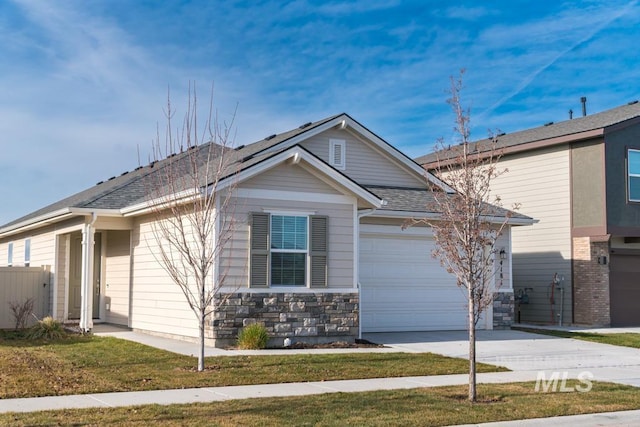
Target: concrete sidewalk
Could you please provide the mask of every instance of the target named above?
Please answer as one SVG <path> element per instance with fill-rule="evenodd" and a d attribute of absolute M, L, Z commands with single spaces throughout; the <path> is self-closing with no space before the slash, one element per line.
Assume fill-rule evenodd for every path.
<path fill-rule="evenodd" d="M 61 396 L 53 396 L 33 398 L 0 399 L 0 413 L 99 407 L 116 407 L 153 404 L 181 404 L 201 402 L 213 402 L 240 399 L 268 397 L 302 396 L 329 393 L 340 393 L 417 388 L 468 384 L 468 374 L 350 380 L 236 386 L 144 391 Z M 478 383 L 503 383 L 536 380 L 530 373 L 499 372 L 501 373 L 482 373 L 477 376 Z"/>

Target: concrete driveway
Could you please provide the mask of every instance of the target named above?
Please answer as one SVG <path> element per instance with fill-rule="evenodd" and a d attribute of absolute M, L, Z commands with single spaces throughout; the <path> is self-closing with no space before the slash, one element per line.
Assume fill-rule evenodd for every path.
<path fill-rule="evenodd" d="M 572 339 L 554 337 L 509 330 L 477 331 L 477 361 L 506 367 L 514 371 L 536 373 L 544 370 L 547 380 L 555 372 L 559 372 L 560 378 L 566 372 L 569 378 L 577 378 L 580 374 L 591 375 L 594 381 L 610 381 L 640 387 L 640 349 L 636 349 L 595 343 Z M 448 356 L 467 358 L 468 352 L 468 335 L 466 331 L 443 331 L 438 332 L 368 333 L 362 336 L 367 340 L 411 352 L 431 352 Z"/>

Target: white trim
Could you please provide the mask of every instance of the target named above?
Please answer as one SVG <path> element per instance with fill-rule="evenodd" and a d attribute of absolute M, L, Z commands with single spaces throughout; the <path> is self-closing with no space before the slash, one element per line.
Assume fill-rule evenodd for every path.
<path fill-rule="evenodd" d="M 69 207 L 38 216 L 28 220 L 22 221 L 16 224 L 0 229 L 0 237 L 4 237 L 44 225 L 48 223 L 56 222 L 71 216 L 70 209 Z"/>
<path fill-rule="evenodd" d="M 349 127 L 354 131 L 366 138 L 377 146 L 387 155 L 393 158 L 413 172 L 446 191 L 450 193 L 454 192 L 452 188 L 442 181 L 424 169 L 422 167 L 382 139 L 364 127 L 346 114 L 342 114 L 322 124 L 321 124 L 276 145 L 258 154 L 264 154 L 276 151 L 285 147 L 291 147 L 301 142 L 332 128 L 338 128 L 343 130 Z"/>
<path fill-rule="evenodd" d="M 319 160 L 309 152 L 300 146 L 296 146 L 270 157 L 258 164 L 248 168 L 238 173 L 238 175 L 220 182 L 218 186 L 218 192 L 232 184 L 236 184 L 251 178 L 292 158 L 297 156 L 306 163 L 328 176 L 352 193 L 375 207 L 380 207 L 383 201 L 358 184 L 343 175 L 327 164 Z M 295 194 L 304 194 L 302 191 Z"/>
<path fill-rule="evenodd" d="M 257 199 L 280 200 L 311 202 L 324 203 L 347 204 L 354 204 L 354 197 L 350 196 L 337 194 L 317 193 L 276 190 L 267 190 L 248 188 L 238 188 L 235 192 L 235 197 L 240 197 Z"/>
<path fill-rule="evenodd" d="M 264 208 L 261 210 L 265 213 L 268 213 L 272 215 L 285 216 L 308 216 L 315 215 L 318 213 L 315 211 L 310 211 L 290 210 L 279 208 Z"/>

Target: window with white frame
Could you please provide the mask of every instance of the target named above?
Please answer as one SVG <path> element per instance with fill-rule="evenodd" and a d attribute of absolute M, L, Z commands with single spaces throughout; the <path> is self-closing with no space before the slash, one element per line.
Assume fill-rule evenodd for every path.
<path fill-rule="evenodd" d="M 333 166 L 339 169 L 345 169 L 346 165 L 346 141 L 339 139 L 330 139 L 329 159 L 329 163 Z"/>
<path fill-rule="evenodd" d="M 627 171 L 628 201 L 640 202 L 640 150 L 634 149 L 628 149 L 627 154 Z"/>
<path fill-rule="evenodd" d="M 11 243 L 8 243 L 7 257 L 7 264 L 8 266 L 12 266 L 13 264 L 13 242 L 9 242 Z"/>
<path fill-rule="evenodd" d="M 31 242 L 30 238 L 26 238 L 24 244 L 24 263 L 25 267 L 30 265 L 31 247 Z"/>
<path fill-rule="evenodd" d="M 306 286 L 307 242 L 308 229 L 306 216 L 297 216 L 271 215 L 271 243 L 270 247 L 271 257 L 271 286 Z"/>
<path fill-rule="evenodd" d="M 328 217 L 320 215 L 309 215 L 278 213 L 252 212 L 249 217 L 250 258 L 249 285 L 253 287 L 288 286 L 327 287 L 328 233 Z"/>

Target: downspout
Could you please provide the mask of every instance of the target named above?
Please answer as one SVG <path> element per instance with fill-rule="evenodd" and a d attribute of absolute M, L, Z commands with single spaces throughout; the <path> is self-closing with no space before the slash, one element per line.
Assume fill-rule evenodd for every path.
<path fill-rule="evenodd" d="M 81 314 L 79 327 L 84 332 L 90 332 L 93 325 L 93 277 L 94 249 L 94 240 L 95 230 L 94 225 L 97 219 L 96 213 L 92 212 L 90 222 L 84 224 L 82 232 L 82 266 L 81 289 Z"/>
<path fill-rule="evenodd" d="M 358 243 L 355 249 L 355 254 L 357 261 L 356 263 L 357 267 L 357 278 L 359 309 L 358 334 L 358 339 L 362 339 L 362 296 L 360 278 L 360 254 L 359 250 L 360 236 L 360 222 L 361 218 L 371 215 L 376 212 L 377 208 L 373 208 L 367 210 L 359 211 L 357 215 L 357 227 L 356 234 L 358 237 L 356 240 Z M 383 205 L 387 204 L 383 200 Z"/>

